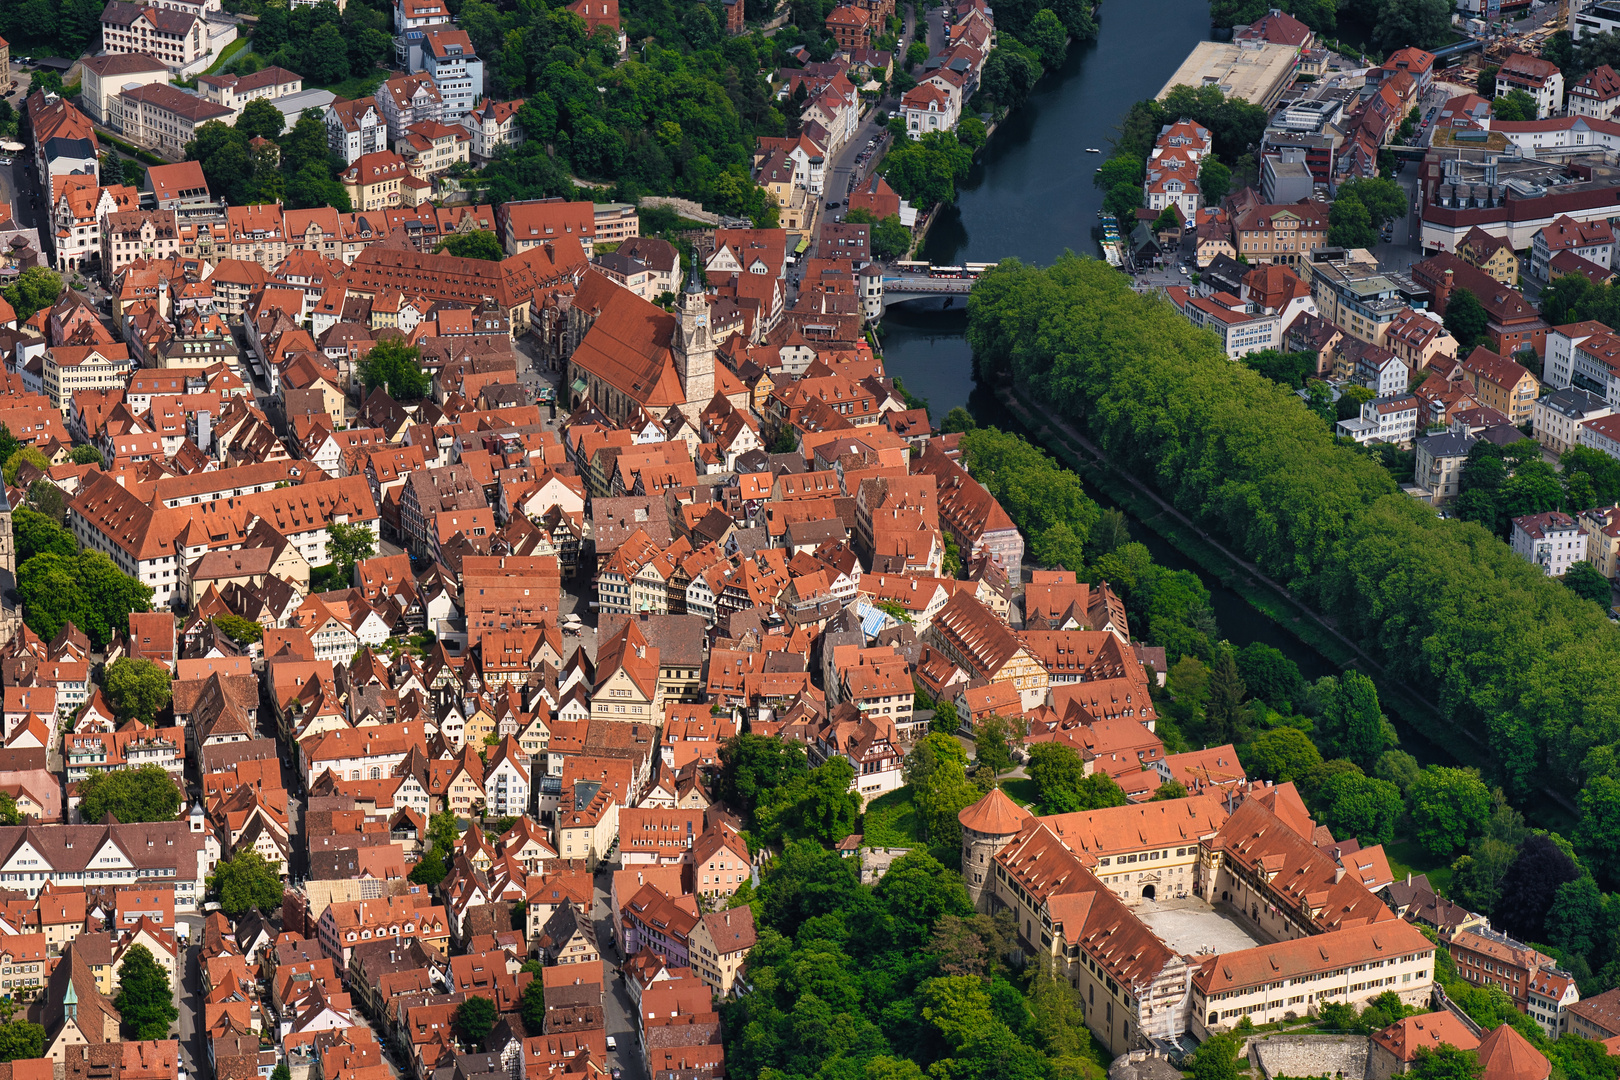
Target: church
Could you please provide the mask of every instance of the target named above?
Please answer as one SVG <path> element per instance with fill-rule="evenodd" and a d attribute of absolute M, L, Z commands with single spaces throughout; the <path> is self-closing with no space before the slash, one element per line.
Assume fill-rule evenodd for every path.
<path fill-rule="evenodd" d="M 589 320 L 589 328 L 568 360 L 567 383 L 571 411 L 588 401 L 618 425 L 647 415 L 665 422 L 673 410 L 696 426 L 703 409 L 720 393 L 738 408 L 748 408 L 749 391 L 727 368 L 715 364 L 716 341 L 711 328 L 709 300 L 693 279 L 681 295 L 675 313 L 669 313 L 594 271 L 587 272 L 573 301 L 573 318 Z"/>

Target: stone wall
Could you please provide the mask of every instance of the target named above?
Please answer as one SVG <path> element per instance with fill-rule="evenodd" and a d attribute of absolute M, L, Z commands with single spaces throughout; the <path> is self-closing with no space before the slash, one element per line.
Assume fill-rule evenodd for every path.
<path fill-rule="evenodd" d="M 1248 1057 L 1267 1080 L 1281 1076 L 1292 1077 L 1327 1077 L 1339 1080 L 1366 1080 L 1370 1041 L 1366 1036 L 1354 1035 L 1294 1034 L 1284 1033 L 1253 1039 L 1248 1048 Z"/>
<path fill-rule="evenodd" d="M 641 206 L 666 206 L 675 210 L 686 219 L 712 225 L 720 225 L 720 215 L 705 211 L 699 203 L 678 197 L 666 196 L 644 196 L 640 201 Z"/>

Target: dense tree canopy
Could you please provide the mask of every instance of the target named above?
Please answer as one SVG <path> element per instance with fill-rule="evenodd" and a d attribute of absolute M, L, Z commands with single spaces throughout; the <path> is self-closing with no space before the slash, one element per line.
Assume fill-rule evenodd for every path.
<path fill-rule="evenodd" d="M 143 658 L 123 656 L 105 668 L 103 675 L 104 690 L 108 700 L 119 720 L 137 719 L 149 725 L 153 724 L 159 713 L 169 706 L 172 690 L 171 674 L 166 666 Z"/>
<path fill-rule="evenodd" d="M 99 823 L 110 813 L 121 823 L 173 821 L 179 811 L 181 794 L 178 784 L 160 765 L 152 764 L 135 768 L 92 774 L 80 782 L 80 811 L 84 821 Z"/>
<path fill-rule="evenodd" d="M 1045 271 L 1005 262 L 978 281 L 969 305 L 969 336 L 982 377 L 992 384 L 1013 380 L 1047 407 L 1082 422 L 1114 466 L 1151 478 L 1183 510 L 1332 618 L 1391 672 L 1431 695 L 1445 714 L 1488 743 L 1491 779 L 1519 799 L 1537 783 L 1538 768 L 1580 788 L 1597 776 L 1620 775 L 1620 688 L 1608 674 L 1620 659 L 1620 633 L 1598 608 L 1547 577 L 1479 526 L 1437 516 L 1400 493 L 1382 465 L 1335 443 L 1326 425 L 1289 391 L 1226 359 L 1216 339 L 1191 327 L 1171 306 L 1131 291 L 1128 281 L 1100 261 L 1066 257 Z"/>
<path fill-rule="evenodd" d="M 216 898 L 226 915 L 236 918 L 255 908 L 265 912 L 272 912 L 281 907 L 284 892 L 278 865 L 267 862 L 255 851 L 250 848 L 237 853 L 231 860 L 219 862 L 207 883 L 210 895 Z"/>
<path fill-rule="evenodd" d="M 125 1026 L 137 1040 L 159 1040 L 167 1038 L 170 1027 L 178 1020 L 179 1014 L 173 1000 L 173 990 L 169 977 L 145 945 L 135 944 L 127 949 L 118 970 L 120 991 L 113 1003 Z"/>
<path fill-rule="evenodd" d="M 361 359 L 358 369 L 360 380 L 368 393 L 379 387 L 384 387 L 391 398 L 401 402 L 418 401 L 431 393 L 431 380 L 420 364 L 420 349 L 405 344 L 404 339 L 392 338 L 378 343 Z"/>
<path fill-rule="evenodd" d="M 98 649 L 105 646 L 115 629 L 127 628 L 129 612 L 150 610 L 153 589 L 122 573 L 104 553 L 86 550 L 68 556 L 53 550 L 35 555 L 18 567 L 18 592 L 23 601 L 26 624 L 47 641 L 53 638 L 69 620 L 84 632 Z"/>

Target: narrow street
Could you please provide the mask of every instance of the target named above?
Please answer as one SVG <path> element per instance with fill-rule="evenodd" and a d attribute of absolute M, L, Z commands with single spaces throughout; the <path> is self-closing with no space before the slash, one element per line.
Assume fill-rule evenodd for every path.
<path fill-rule="evenodd" d="M 860 122 L 854 135 L 834 153 L 826 168 L 822 195 L 824 220 L 841 221 L 846 211 L 848 196 L 854 185 L 870 176 L 880 161 L 891 137 L 885 134 L 888 115 L 899 107 L 900 99 L 894 95 L 879 100 Z M 911 5 L 906 27 L 894 52 L 893 62 L 897 71 L 903 70 L 905 54 L 913 40 L 918 19 L 926 20 L 925 35 L 931 53 L 937 51 L 944 38 L 942 9 L 936 8 L 918 13 L 916 5 Z M 857 162 L 857 158 L 875 140 L 874 152 L 863 162 Z M 880 112 L 885 116 L 882 124 L 876 120 Z"/>
<path fill-rule="evenodd" d="M 618 950 L 611 909 L 611 871 L 605 863 L 596 875 L 594 905 L 592 914 L 602 955 L 604 982 L 604 1025 L 606 1034 L 616 1041 L 617 1049 L 609 1052 L 609 1064 L 623 1069 L 622 1080 L 647 1080 L 648 1074 L 638 1038 L 635 1007 L 629 995 L 626 981 L 619 977 L 618 967 L 623 958 Z"/>

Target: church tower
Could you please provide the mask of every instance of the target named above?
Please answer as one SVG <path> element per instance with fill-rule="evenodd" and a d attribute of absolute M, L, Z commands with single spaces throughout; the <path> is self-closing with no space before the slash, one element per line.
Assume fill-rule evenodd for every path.
<path fill-rule="evenodd" d="M 708 405 L 715 395 L 714 362 L 715 345 L 712 337 L 707 299 L 698 281 L 699 270 L 694 268 L 677 307 L 678 324 L 672 349 L 677 370 L 688 408 L 682 411 L 693 417 Z"/>

